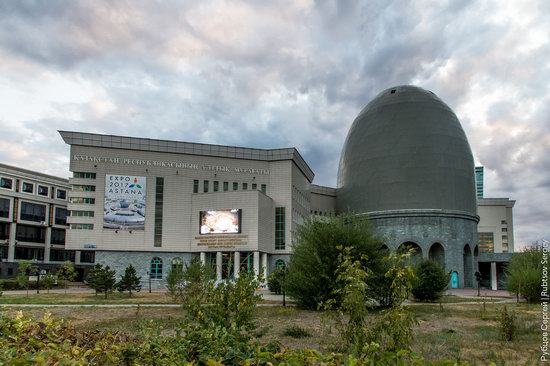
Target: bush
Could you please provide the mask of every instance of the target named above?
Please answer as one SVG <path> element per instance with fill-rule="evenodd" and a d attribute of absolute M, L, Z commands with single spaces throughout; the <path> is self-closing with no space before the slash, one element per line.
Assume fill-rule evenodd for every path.
<path fill-rule="evenodd" d="M 513 311 L 509 313 L 506 306 L 501 310 L 500 309 L 498 317 L 499 327 L 499 332 L 502 338 L 507 341 L 511 341 L 513 340 L 516 328 L 516 316 Z"/>
<path fill-rule="evenodd" d="M 141 288 L 141 277 L 138 277 L 135 268 L 130 264 L 125 270 L 124 274 L 120 280 L 116 285 L 119 292 L 128 291 L 131 298 L 133 292 L 140 292 Z"/>
<path fill-rule="evenodd" d="M 450 276 L 449 274 L 445 273 L 444 269 L 437 262 L 430 260 L 424 260 L 415 267 L 415 274 L 416 278 L 413 282 L 412 293 L 417 300 L 431 302 L 435 301 L 441 298 L 443 291 L 447 288 Z"/>
<path fill-rule="evenodd" d="M 538 248 L 530 248 L 523 252 L 514 254 L 508 265 L 506 270 L 507 276 L 507 290 L 513 293 L 518 294 L 526 299 L 530 303 L 535 303 L 540 302 L 541 296 L 541 288 L 543 269 L 543 251 Z"/>
<path fill-rule="evenodd" d="M 277 268 L 273 271 L 272 271 L 268 277 L 268 289 L 272 292 L 277 294 L 281 294 L 283 290 L 283 286 L 287 272 L 286 268 Z"/>
<path fill-rule="evenodd" d="M 366 255 L 366 267 L 379 274 L 380 270 L 374 268 L 380 265 L 383 252 L 379 251 L 383 244 L 379 239 L 375 238 L 367 221 L 363 219 L 355 219 L 348 214 L 335 217 L 327 217 L 323 221 L 311 219 L 300 226 L 298 233 L 298 240 L 293 249 L 293 254 L 290 259 L 286 281 L 286 292 L 303 307 L 311 309 L 316 309 L 319 303 L 327 301 L 331 296 L 335 287 L 337 262 L 335 260 L 339 254 L 338 245 L 344 248 L 353 247 L 351 254 L 352 260 L 356 260 Z M 376 281 L 376 276 L 372 276 L 372 283 Z"/>
<path fill-rule="evenodd" d="M 311 337 L 311 333 L 307 330 L 299 326 L 292 326 L 286 327 L 283 333 L 284 336 L 288 336 L 294 338 L 302 338 Z"/>

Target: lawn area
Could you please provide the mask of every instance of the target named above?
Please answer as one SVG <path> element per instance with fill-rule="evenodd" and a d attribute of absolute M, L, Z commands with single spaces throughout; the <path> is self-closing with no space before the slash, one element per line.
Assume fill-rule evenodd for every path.
<path fill-rule="evenodd" d="M 0 297 L 0 304 L 78 304 L 166 304 L 173 303 L 170 297 L 165 292 L 154 292 L 150 293 L 146 292 L 133 293 L 131 298 L 127 293 L 114 292 L 109 294 L 106 300 L 103 294 L 83 293 L 67 292 L 69 293 L 52 293 L 48 294 L 43 292 L 39 294 L 31 294 L 27 297 L 25 293 L 19 294 L 5 294 Z"/>
<path fill-rule="evenodd" d="M 445 304 L 441 306 L 427 305 L 410 306 L 418 321 L 412 346 L 413 350 L 430 360 L 448 358 L 465 360 L 477 365 L 487 365 L 490 359 L 500 365 L 528 365 L 535 364 L 540 351 L 539 309 L 536 305 L 516 304 L 507 304 L 508 309 L 517 313 L 517 338 L 510 342 L 501 341 L 498 334 L 497 311 L 503 304 L 482 304 Z M 134 333 L 142 326 L 161 328 L 163 332 L 172 332 L 182 320 L 182 310 L 178 308 L 59 308 L 47 309 L 55 316 L 71 321 L 78 330 L 106 330 L 127 333 Z M 258 325 L 255 336 L 263 343 L 276 338 L 284 345 L 291 348 L 314 348 L 327 351 L 332 335 L 327 335 L 321 326 L 321 312 L 301 310 L 295 307 L 270 306 L 256 308 L 255 314 Z M 301 338 L 294 338 L 283 334 L 291 326 L 305 329 L 312 336 Z M 24 313 L 39 318 L 43 315 L 44 309 L 23 309 Z M 11 308 L 3 311 L 9 316 L 14 314 L 17 309 Z M 371 319 L 379 315 L 372 313 Z"/>

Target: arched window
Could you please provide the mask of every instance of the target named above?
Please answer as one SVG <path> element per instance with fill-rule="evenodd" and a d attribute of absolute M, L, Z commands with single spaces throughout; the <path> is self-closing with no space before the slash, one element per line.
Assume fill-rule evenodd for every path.
<path fill-rule="evenodd" d="M 278 269 L 285 269 L 286 267 L 286 262 L 284 260 L 280 259 L 277 259 L 275 263 L 275 267 Z"/>
<path fill-rule="evenodd" d="M 163 263 L 162 259 L 158 257 L 154 257 L 151 261 L 150 268 L 150 278 L 153 279 L 162 279 Z"/>

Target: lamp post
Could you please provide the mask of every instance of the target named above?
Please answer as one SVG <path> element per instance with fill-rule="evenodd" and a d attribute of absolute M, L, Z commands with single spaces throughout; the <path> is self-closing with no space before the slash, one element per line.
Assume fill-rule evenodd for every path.
<path fill-rule="evenodd" d="M 149 284 L 149 293 L 153 292 L 152 291 L 151 276 L 151 275 L 150 271 L 147 271 L 148 278 Z"/>
<path fill-rule="evenodd" d="M 480 284 L 482 275 L 481 274 L 478 270 L 477 272 L 476 270 L 475 275 L 477 282 L 477 288 L 478 292 L 477 295 L 479 298 L 480 294 Z"/>
<path fill-rule="evenodd" d="M 286 307 L 286 295 L 285 290 L 286 272 L 286 268 L 284 268 L 283 271 L 282 289 L 283 299 L 283 307 Z"/>
<path fill-rule="evenodd" d="M 36 273 L 37 277 L 37 294 L 41 293 L 39 292 L 40 286 L 40 271 L 37 267 Z"/>

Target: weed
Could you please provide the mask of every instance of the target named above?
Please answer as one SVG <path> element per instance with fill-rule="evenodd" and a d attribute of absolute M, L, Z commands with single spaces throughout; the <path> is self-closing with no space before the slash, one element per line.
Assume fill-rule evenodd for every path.
<path fill-rule="evenodd" d="M 511 341 L 513 340 L 516 328 L 516 316 L 514 311 L 508 312 L 506 305 L 499 313 L 498 317 L 500 334 L 503 339 L 507 341 Z"/>
<path fill-rule="evenodd" d="M 286 327 L 284 330 L 283 335 L 286 336 L 294 338 L 304 338 L 311 337 L 311 333 L 306 329 L 299 326 L 294 325 L 292 326 Z"/>

